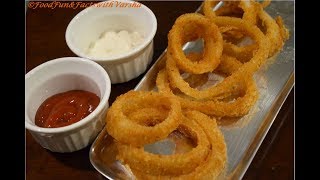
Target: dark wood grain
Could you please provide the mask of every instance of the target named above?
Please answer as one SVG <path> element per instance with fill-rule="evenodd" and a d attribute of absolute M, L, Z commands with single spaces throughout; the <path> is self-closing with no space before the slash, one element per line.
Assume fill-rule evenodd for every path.
<path fill-rule="evenodd" d="M 65 31 L 68 24 L 71 20 L 82 8 L 73 9 L 69 8 L 57 8 L 53 9 L 45 8 L 27 9 L 26 16 L 26 72 L 40 64 L 52 59 L 69 56 L 75 56 L 68 47 L 65 41 Z M 292 91 L 285 102 L 271 128 L 243 179 L 293 179 L 293 153 L 294 105 L 294 93 Z M 26 178 L 31 180 L 44 179 L 76 179 L 80 180 L 95 179 L 104 179 L 91 165 L 89 161 L 89 147 L 76 152 L 63 154 L 59 153 L 53 153 L 43 148 L 36 142 L 28 131 L 26 131 Z M 151 2 L 143 1 L 142 3 L 146 5 L 155 13 L 158 23 L 158 29 L 154 41 L 155 46 L 153 60 L 155 61 L 167 46 L 167 34 L 177 17 L 184 13 L 193 12 L 198 8 L 201 3 L 200 1 L 188 2 Z M 111 104 L 118 95 L 122 94 L 134 88 L 144 75 L 144 73 L 137 78 L 126 83 L 117 84 L 112 86 L 110 101 Z"/>

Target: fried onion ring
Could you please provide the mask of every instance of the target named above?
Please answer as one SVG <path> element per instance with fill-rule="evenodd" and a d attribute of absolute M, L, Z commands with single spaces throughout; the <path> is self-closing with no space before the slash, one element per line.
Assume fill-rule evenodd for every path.
<path fill-rule="evenodd" d="M 244 95 L 235 99 L 235 100 L 231 102 L 227 102 L 216 100 L 209 100 L 205 101 L 197 100 L 191 100 L 190 98 L 186 98 L 177 96 L 180 102 L 183 109 L 190 109 L 199 111 L 204 113 L 208 115 L 212 115 L 218 117 L 241 117 L 245 115 L 249 112 L 251 107 L 254 105 L 258 98 L 258 93 L 256 85 L 252 77 L 251 76 L 246 78 L 242 79 L 242 83 L 241 85 L 244 92 Z M 165 93 L 173 93 L 171 89 L 170 84 L 167 77 L 167 73 L 166 69 L 162 69 L 158 74 L 156 81 L 156 84 L 159 91 Z"/>
<path fill-rule="evenodd" d="M 186 116 L 195 121 L 202 128 L 206 135 L 206 137 L 209 141 L 210 145 L 210 151 L 208 155 L 205 160 L 190 173 L 186 174 L 179 175 L 173 176 L 158 176 L 147 174 L 146 175 L 145 171 L 133 170 L 134 175 L 139 179 L 163 179 L 182 180 L 205 179 L 216 179 L 221 173 L 225 166 L 227 158 L 227 148 L 224 139 L 223 135 L 218 127 L 215 119 L 212 119 L 207 116 L 206 115 L 196 111 L 186 111 Z"/>
<path fill-rule="evenodd" d="M 270 0 L 266 0 L 261 3 L 252 0 L 236 2 L 224 2 L 224 6 L 216 11 L 212 11 L 212 7 L 216 5 L 217 1 L 204 0 L 203 9 L 204 15 L 193 13 L 181 15 L 175 22 L 168 35 L 168 47 L 165 61 L 161 66 L 165 64 L 164 68 L 159 71 L 156 80 L 157 92 L 131 91 L 118 97 L 108 111 L 106 119 L 106 128 L 108 132 L 115 140 L 118 152 L 115 158 L 132 171 L 136 178 L 141 179 L 216 179 L 221 173 L 225 167 L 227 158 L 227 150 L 223 135 L 217 125 L 217 120 L 234 119 L 247 115 L 258 99 L 258 90 L 253 77 L 254 73 L 266 63 L 268 57 L 273 56 L 283 48 L 285 42 L 289 37 L 289 32 L 280 16 L 274 19 L 263 9 L 270 4 Z M 169 155 L 148 153 L 144 146 L 175 135 L 173 131 L 192 140 L 184 150 L 177 148 L 175 153 Z M 186 55 L 182 47 L 186 42 L 203 39 L 204 45 L 202 52 L 192 52 Z M 176 141 L 177 145 L 183 141 Z"/>
<path fill-rule="evenodd" d="M 276 23 L 277 23 L 280 29 L 281 36 L 283 41 L 285 41 L 289 39 L 289 31 L 285 26 L 283 22 L 283 20 L 281 16 L 278 16 L 276 19 Z"/>
<path fill-rule="evenodd" d="M 243 63 L 248 62 L 253 56 L 254 52 L 257 48 L 257 45 L 255 44 L 251 44 L 243 46 L 239 46 L 229 42 L 224 42 L 223 49 L 223 53 L 236 58 L 238 60 Z M 230 36 L 227 38 L 231 38 Z"/>
<path fill-rule="evenodd" d="M 207 99 L 226 96 L 226 95 L 238 90 L 238 88 L 237 84 L 235 84 L 231 87 L 227 89 L 220 88 L 219 84 L 203 90 L 199 90 L 195 88 L 190 87 L 190 86 L 181 76 L 179 70 L 176 65 L 174 60 L 168 55 L 167 56 L 167 64 L 166 68 L 168 73 L 168 76 L 171 86 L 177 88 L 185 94 L 194 98 L 199 99 Z M 224 59 L 224 56 L 221 58 Z"/>
<path fill-rule="evenodd" d="M 168 110 L 164 108 L 158 107 L 156 108 L 146 108 L 138 109 L 129 113 L 128 116 L 133 121 L 141 125 L 148 126 L 154 126 L 159 123 L 163 121 L 168 115 Z"/>
<path fill-rule="evenodd" d="M 262 24 L 265 28 L 265 34 L 266 38 L 269 42 L 269 47 L 270 45 L 268 57 L 272 57 L 273 56 L 283 48 L 284 42 L 288 39 L 289 35 L 289 33 L 282 21 L 281 17 L 277 17 L 275 21 L 267 12 L 263 10 L 263 6 L 258 3 L 254 2 L 252 2 L 256 8 L 257 16 L 256 16 L 258 20 L 260 20 Z M 247 61 L 253 56 L 254 52 L 256 49 L 256 45 L 254 44 L 249 45 L 241 47 L 229 42 L 224 42 L 223 53 L 225 53 L 234 57 L 235 57 L 242 62 L 246 62 Z M 228 39 L 232 39 L 232 33 L 231 36 L 231 38 L 229 33 Z M 234 38 L 236 39 L 240 35 L 236 35 Z M 221 27 L 218 28 L 221 29 Z"/>
<path fill-rule="evenodd" d="M 242 66 L 242 63 L 235 58 L 227 55 L 223 55 L 221 61 L 221 62 L 217 68 L 214 72 L 221 73 L 226 75 L 229 76 L 234 72 L 240 67 Z"/>
<path fill-rule="evenodd" d="M 263 2 L 261 4 L 262 7 L 265 8 L 270 5 L 271 1 L 272 0 L 263 0 Z"/>
<path fill-rule="evenodd" d="M 130 168 L 136 170 L 141 171 L 148 174 L 157 175 L 176 175 L 189 173 L 193 171 L 196 167 L 200 166 L 208 154 L 210 149 L 210 145 L 205 133 L 199 125 L 193 121 L 183 116 L 183 120 L 177 129 L 179 131 L 194 140 L 198 144 L 190 151 L 182 154 L 162 155 L 153 154 L 148 152 L 145 152 L 143 147 L 137 147 L 120 143 L 119 142 L 118 147 L 119 153 L 117 159 L 125 163 L 129 164 Z M 152 116 L 147 114 L 145 116 L 141 116 L 139 121 L 149 121 Z"/>
<path fill-rule="evenodd" d="M 247 33 L 256 43 L 258 48 L 254 55 L 249 62 L 245 63 L 230 76 L 226 77 L 222 82 L 216 85 L 204 90 L 198 90 L 194 88 L 191 88 L 189 84 L 183 80 L 183 79 L 180 75 L 179 70 L 176 64 L 176 58 L 171 58 L 171 54 L 167 54 L 166 66 L 169 80 L 172 87 L 177 88 L 185 94 L 193 98 L 198 99 L 215 99 L 215 97 L 225 97 L 225 95 L 229 95 L 238 90 L 238 87 L 240 87 L 240 80 L 247 76 L 252 76 L 253 73 L 260 68 L 260 67 L 265 61 L 268 54 L 268 42 L 263 34 L 257 27 L 253 27 L 246 22 L 242 20 L 237 18 L 223 17 L 218 17 L 214 20 L 218 26 L 233 26 L 238 28 Z"/>
<path fill-rule="evenodd" d="M 265 34 L 270 43 L 270 48 L 268 57 L 271 57 L 281 50 L 284 44 L 285 39 L 286 35 L 283 36 L 285 36 L 283 39 L 282 35 L 284 33 L 282 33 L 280 28 L 276 21 L 267 13 L 263 10 L 261 9 L 258 15 L 259 19 L 261 19 L 262 23 L 266 28 L 266 32 Z M 283 25 L 281 30 L 285 30 L 286 29 Z M 281 26 L 281 22 L 278 20 L 280 24 Z"/>
<path fill-rule="evenodd" d="M 220 57 L 222 53 L 222 49 L 223 45 L 222 37 L 217 26 L 208 19 L 202 15 L 194 13 L 188 13 L 190 14 L 185 14 L 178 17 L 168 35 L 168 52 L 175 60 L 180 69 L 186 72 L 196 74 L 200 74 L 213 71 L 220 63 Z M 203 37 L 204 41 L 204 45 L 203 56 L 201 60 L 194 62 L 187 58 L 183 52 L 182 47 L 186 42 L 195 40 Z"/>
<path fill-rule="evenodd" d="M 134 91 L 130 91 L 118 97 L 111 107 L 109 109 L 106 119 L 106 127 L 108 132 L 113 138 L 122 143 L 131 144 L 136 146 L 140 146 L 146 144 L 155 142 L 162 139 L 166 138 L 168 134 L 175 130 L 178 127 L 182 120 L 181 107 L 179 101 L 175 97 L 168 95 L 158 93 L 154 92 Z M 167 118 L 160 123 L 153 127 L 144 126 L 137 123 L 133 121 L 128 117 L 128 113 L 141 108 L 145 108 L 147 107 L 160 107 L 168 109 L 168 114 Z"/>
<path fill-rule="evenodd" d="M 214 18 L 213 22 L 219 26 L 232 26 L 242 31 L 248 36 L 253 39 L 257 47 L 256 51 L 251 59 L 247 62 L 243 64 L 244 65 L 239 68 L 239 71 L 248 71 L 249 73 L 253 73 L 259 69 L 266 61 L 269 51 L 270 43 L 268 40 L 258 27 L 250 25 L 249 23 L 238 18 L 226 17 L 216 17 L 218 18 Z"/>
<path fill-rule="evenodd" d="M 203 4 L 203 11 L 204 15 L 212 19 L 217 18 L 215 17 L 225 16 L 229 14 L 233 14 L 234 13 L 236 9 L 242 9 L 243 13 L 241 17 L 240 18 L 247 21 L 252 24 L 256 24 L 256 7 L 250 2 L 252 1 L 228 1 L 223 3 L 225 4 L 216 11 L 211 10 L 221 1 L 211 0 L 205 0 Z"/>

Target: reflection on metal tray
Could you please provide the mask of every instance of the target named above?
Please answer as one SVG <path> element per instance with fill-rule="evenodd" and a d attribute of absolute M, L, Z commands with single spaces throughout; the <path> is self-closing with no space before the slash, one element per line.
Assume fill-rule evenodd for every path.
<path fill-rule="evenodd" d="M 258 101 L 249 114 L 244 117 L 235 123 L 227 124 L 221 124 L 220 127 L 224 135 L 228 150 L 228 160 L 226 169 L 224 174 L 224 178 L 241 179 L 246 171 L 259 147 L 267 133 L 282 105 L 294 84 L 294 1 L 275 1 L 265 10 L 273 17 L 280 15 L 290 32 L 290 38 L 286 43 L 283 49 L 270 64 L 266 64 L 267 67 L 263 68 L 255 74 L 255 78 L 259 91 L 260 96 Z M 103 130 L 92 145 L 90 152 L 90 160 L 93 166 L 103 175 L 111 179 L 133 179 L 131 171 L 119 162 L 115 160 L 116 151 L 112 144 L 112 138 Z M 158 58 L 156 63 L 152 66 L 145 76 L 136 87 L 135 90 L 143 90 L 150 91 L 155 89 L 155 81 L 158 71 L 164 66 L 165 52 Z M 201 49 L 201 41 L 186 44 L 184 48 L 186 52 L 190 50 L 195 51 Z M 165 143 L 161 146 L 166 146 Z"/>

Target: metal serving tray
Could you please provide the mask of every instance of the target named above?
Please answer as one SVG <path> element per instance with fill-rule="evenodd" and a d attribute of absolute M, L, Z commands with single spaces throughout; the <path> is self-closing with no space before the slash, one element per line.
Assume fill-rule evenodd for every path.
<path fill-rule="evenodd" d="M 285 24 L 290 32 L 290 38 L 286 43 L 282 51 L 273 59 L 255 74 L 255 78 L 260 94 L 259 99 L 248 115 L 233 123 L 222 123 L 220 127 L 224 135 L 227 146 L 228 159 L 226 168 L 222 179 L 241 179 L 245 173 L 259 147 L 267 133 L 287 96 L 294 85 L 294 1 L 273 1 L 266 10 L 272 17 L 280 15 L 283 19 Z M 104 129 L 92 145 L 90 152 L 90 160 L 92 164 L 101 174 L 110 179 L 132 179 L 133 177 L 130 171 L 119 162 L 115 160 L 115 152 L 114 148 L 109 146 L 112 140 L 107 134 Z M 155 89 L 155 81 L 158 71 L 164 66 L 165 52 L 159 58 L 136 87 L 135 90 L 140 90 L 151 91 Z M 193 50 L 201 48 L 201 44 L 197 42 L 185 44 L 185 51 Z"/>

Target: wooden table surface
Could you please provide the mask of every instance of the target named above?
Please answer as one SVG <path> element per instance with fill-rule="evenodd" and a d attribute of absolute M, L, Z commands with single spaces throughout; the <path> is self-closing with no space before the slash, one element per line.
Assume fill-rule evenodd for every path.
<path fill-rule="evenodd" d="M 47 8 L 33 7 L 35 9 L 27 9 L 26 16 L 26 72 L 46 61 L 60 57 L 75 56 L 68 47 L 65 41 L 65 31 L 68 24 L 71 20 L 82 8 L 58 8 L 51 9 Z M 294 121 L 294 94 L 292 90 L 284 104 L 246 173 L 243 179 L 293 179 L 294 171 L 293 159 L 294 139 L 293 141 Z M 85 180 L 92 179 L 105 179 L 91 166 L 88 155 L 90 146 L 82 150 L 76 152 L 63 154 L 51 152 L 41 147 L 33 138 L 30 133 L 26 130 L 26 178 L 30 180 L 42 179 L 60 179 L 58 180 L 69 179 Z M 146 5 L 153 11 L 157 18 L 158 26 L 154 41 L 154 51 L 153 62 L 157 59 L 167 46 L 167 35 L 177 17 L 183 13 L 194 12 L 200 5 L 201 1 L 187 2 L 151 2 L 143 1 L 142 3 Z M 137 78 L 126 83 L 112 85 L 110 104 L 114 101 L 117 96 L 133 89 L 143 76 L 143 74 Z"/>

